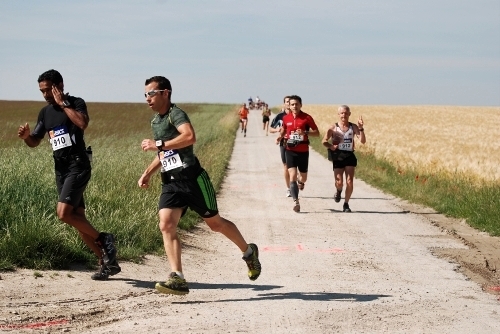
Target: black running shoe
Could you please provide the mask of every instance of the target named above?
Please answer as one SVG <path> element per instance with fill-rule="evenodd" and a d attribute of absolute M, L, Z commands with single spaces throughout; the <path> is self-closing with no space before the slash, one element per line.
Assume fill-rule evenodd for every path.
<path fill-rule="evenodd" d="M 343 208 L 343 212 L 351 212 L 351 208 L 350 210 L 348 203 L 344 203 Z"/>
<path fill-rule="evenodd" d="M 341 194 L 342 190 L 338 190 L 338 188 L 336 194 L 334 198 L 335 202 L 339 203 L 341 199 Z"/>
<path fill-rule="evenodd" d="M 100 264 L 100 268 L 98 272 L 92 274 L 91 279 L 94 280 L 106 280 L 111 276 L 115 275 L 121 272 L 121 269 L 116 260 L 112 263 L 107 265 L 103 264 Z"/>
<path fill-rule="evenodd" d="M 113 234 L 112 234 L 101 232 L 98 237 L 96 241 L 96 243 L 102 251 L 104 264 L 109 264 L 114 262 L 116 258 L 116 249 L 114 243 L 114 238 Z"/>
<path fill-rule="evenodd" d="M 294 200 L 294 202 L 293 211 L 298 212 L 300 212 L 300 204 L 298 199 L 296 200 Z"/>
<path fill-rule="evenodd" d="M 186 280 L 181 278 L 174 272 L 169 274 L 169 279 L 165 282 L 156 283 L 155 287 L 159 292 L 167 294 L 182 295 L 189 293 L 189 289 Z"/>
<path fill-rule="evenodd" d="M 259 255 L 258 248 L 256 244 L 251 243 L 249 246 L 252 250 L 252 254 L 247 257 L 243 257 L 242 259 L 246 262 L 248 269 L 248 275 L 249 279 L 253 281 L 255 280 L 260 276 L 261 272 L 261 265 L 259 259 Z"/>

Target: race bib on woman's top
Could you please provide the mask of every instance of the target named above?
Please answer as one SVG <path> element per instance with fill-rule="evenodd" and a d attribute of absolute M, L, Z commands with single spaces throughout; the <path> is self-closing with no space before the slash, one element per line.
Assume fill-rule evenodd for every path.
<path fill-rule="evenodd" d="M 179 153 L 175 150 L 163 150 L 158 152 L 159 159 L 161 163 L 161 172 L 166 172 L 173 169 L 183 167 L 183 164 L 180 157 Z"/>
<path fill-rule="evenodd" d="M 50 139 L 49 140 L 52 146 L 53 151 L 56 151 L 63 148 L 72 146 L 71 138 L 66 126 L 62 125 L 63 126 L 56 127 L 49 131 L 49 135 Z"/>

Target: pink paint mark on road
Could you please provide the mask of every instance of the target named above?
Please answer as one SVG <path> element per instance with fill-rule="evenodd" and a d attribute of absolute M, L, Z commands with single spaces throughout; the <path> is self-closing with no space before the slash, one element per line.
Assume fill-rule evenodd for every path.
<path fill-rule="evenodd" d="M 494 287 L 489 287 L 490 290 L 495 291 L 500 291 L 500 286 L 492 286 Z"/>
<path fill-rule="evenodd" d="M 297 246 L 296 244 L 296 248 L 298 251 L 302 251 L 306 249 L 300 244 L 298 244 Z"/>
<path fill-rule="evenodd" d="M 55 320 L 51 321 L 34 323 L 22 324 L 2 325 L 0 325 L 0 329 L 37 329 L 42 327 L 46 327 L 60 325 L 68 323 L 68 320 L 64 319 L 60 320 Z"/>

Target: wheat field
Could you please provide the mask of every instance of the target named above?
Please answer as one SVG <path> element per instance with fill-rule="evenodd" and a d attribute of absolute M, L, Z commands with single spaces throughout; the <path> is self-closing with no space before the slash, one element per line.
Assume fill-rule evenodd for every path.
<path fill-rule="evenodd" d="M 419 106 L 380 106 L 350 105 L 351 111 L 350 121 L 356 123 L 360 114 L 363 117 L 367 142 L 364 146 L 357 142 L 356 150 L 374 153 L 376 157 L 384 158 L 403 170 L 407 168 L 414 168 L 424 173 L 444 172 L 453 174 L 457 173 L 482 180 L 500 180 L 500 107 Z M 338 120 L 337 109 L 339 105 L 304 105 L 302 110 L 312 115 L 320 129 L 321 135 Z"/>

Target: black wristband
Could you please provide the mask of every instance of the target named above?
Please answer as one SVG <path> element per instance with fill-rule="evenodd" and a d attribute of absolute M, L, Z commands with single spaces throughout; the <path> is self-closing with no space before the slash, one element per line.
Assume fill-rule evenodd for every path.
<path fill-rule="evenodd" d="M 358 130 L 362 132 L 363 130 L 364 132 L 364 128 L 360 129 L 358 127 Z"/>

